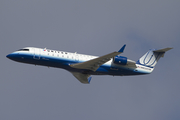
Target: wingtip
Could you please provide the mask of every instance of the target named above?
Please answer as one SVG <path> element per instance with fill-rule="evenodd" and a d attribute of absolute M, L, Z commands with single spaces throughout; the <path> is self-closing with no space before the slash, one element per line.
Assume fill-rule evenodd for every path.
<path fill-rule="evenodd" d="M 126 44 L 124 44 L 124 46 L 117 52 L 123 52 L 126 46 Z"/>
<path fill-rule="evenodd" d="M 90 84 L 92 78 L 91 75 L 88 79 L 88 83 Z"/>

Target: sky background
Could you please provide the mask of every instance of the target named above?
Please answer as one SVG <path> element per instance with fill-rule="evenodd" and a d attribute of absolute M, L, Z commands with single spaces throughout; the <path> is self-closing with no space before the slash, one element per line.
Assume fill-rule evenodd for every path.
<path fill-rule="evenodd" d="M 179 76 L 180 66 L 180 46 L 180 0 L 115 0 L 91 0 L 87 1 L 81 0 L 0 0 L 0 83 L 0 120 L 121 120 L 180 120 L 180 80 Z M 151 48 L 162 49 L 160 48 L 171 47 L 175 48 L 169 51 L 161 58 L 152 74 L 141 76 L 126 76 L 122 77 L 102 76 L 92 76 L 91 84 L 88 85 L 82 84 L 70 73 L 62 69 L 50 68 L 19 63 L 7 59 L 6 56 L 14 51 L 24 47 L 35 47 L 46 48 L 65 51 L 100 56 L 119 50 L 125 43 L 127 45 L 122 55 L 136 61 Z"/>

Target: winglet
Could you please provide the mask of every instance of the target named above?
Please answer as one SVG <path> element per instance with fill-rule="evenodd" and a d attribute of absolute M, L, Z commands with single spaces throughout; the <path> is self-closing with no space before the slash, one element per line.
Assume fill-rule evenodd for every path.
<path fill-rule="evenodd" d="M 121 54 L 124 50 L 126 46 L 126 44 L 117 52 L 121 52 Z"/>
<path fill-rule="evenodd" d="M 89 85 L 92 77 L 91 78 L 91 75 L 88 79 L 88 80 Z"/>

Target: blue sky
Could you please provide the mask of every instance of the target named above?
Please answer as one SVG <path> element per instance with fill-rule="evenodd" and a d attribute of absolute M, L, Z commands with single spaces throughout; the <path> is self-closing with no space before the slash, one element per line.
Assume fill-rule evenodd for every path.
<path fill-rule="evenodd" d="M 179 74 L 180 68 L 179 60 L 180 30 L 180 18 L 179 14 L 180 8 L 180 1 L 176 0 L 171 1 L 167 0 L 136 1 L 132 0 L 128 1 L 110 0 L 93 0 L 89 1 L 75 0 L 63 0 L 59 1 L 55 0 L 50 1 L 46 0 L 34 0 L 28 1 L 20 0 L 12 1 L 0 1 L 0 34 L 1 66 L 0 73 L 1 77 L 0 82 L 0 120 L 10 119 L 17 120 L 36 120 L 63 119 L 67 120 L 72 119 L 77 119 L 96 120 L 102 119 L 107 120 L 111 119 L 156 120 L 167 120 L 171 119 L 176 120 L 180 120 L 180 98 L 179 94 L 180 88 Z M 120 49 L 125 44 L 127 44 L 125 51 L 122 55 L 136 61 L 151 48 L 158 49 L 168 47 L 174 48 L 166 53 L 164 57 L 158 63 L 152 74 L 143 76 L 111 77 L 113 76 L 92 76 L 92 80 L 90 85 L 86 85 L 82 84 L 67 71 L 60 69 L 24 64 L 11 61 L 4 56 L 18 49 L 28 46 L 53 49 L 59 50 L 100 56 Z"/>

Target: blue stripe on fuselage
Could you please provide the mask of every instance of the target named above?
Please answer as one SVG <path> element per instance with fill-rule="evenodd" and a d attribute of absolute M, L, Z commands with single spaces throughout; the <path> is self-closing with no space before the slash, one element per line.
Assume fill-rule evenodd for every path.
<path fill-rule="evenodd" d="M 132 69 L 127 68 L 125 67 L 121 67 L 117 66 L 117 68 L 113 69 L 111 68 L 111 64 L 104 64 L 98 68 L 95 72 L 83 69 L 79 69 L 73 68 L 68 65 L 83 62 L 85 61 L 78 61 L 74 59 L 70 59 L 62 57 L 58 57 L 47 55 L 40 55 L 39 59 L 34 58 L 34 54 L 33 53 L 19 52 L 15 52 L 10 54 L 9 53 L 8 58 L 9 58 L 15 61 L 25 63 L 39 65 L 51 67 L 61 68 L 65 69 L 69 71 L 79 72 L 86 73 L 94 75 L 133 75 L 144 74 L 142 73 L 136 72 Z"/>

